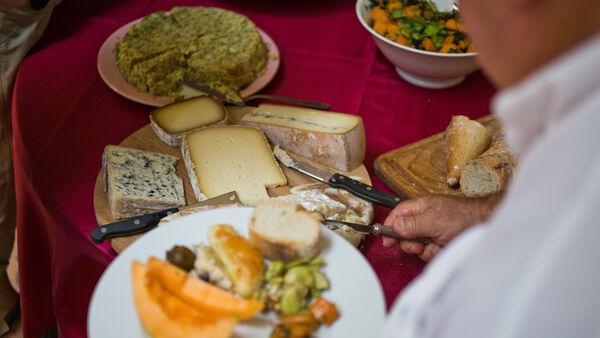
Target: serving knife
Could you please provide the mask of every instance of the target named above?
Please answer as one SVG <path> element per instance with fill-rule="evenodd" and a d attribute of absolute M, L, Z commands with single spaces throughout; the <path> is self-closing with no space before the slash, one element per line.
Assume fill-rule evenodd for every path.
<path fill-rule="evenodd" d="M 224 205 L 240 203 L 239 198 L 235 190 L 209 199 L 186 206 L 171 208 L 148 214 L 137 216 L 120 221 L 103 225 L 93 229 L 90 235 L 93 242 L 99 244 L 110 238 L 122 236 L 126 236 L 144 232 L 156 227 L 160 220 L 165 217 L 176 212 L 200 206 L 215 205 Z"/>
<path fill-rule="evenodd" d="M 403 200 L 399 197 L 378 189 L 374 187 L 338 173 L 332 174 L 319 168 L 315 167 L 308 163 L 294 159 L 287 154 L 283 149 L 276 147 L 274 154 L 277 159 L 285 166 L 296 170 L 317 180 L 325 183 L 332 187 L 346 190 L 356 196 L 373 203 L 392 209 Z"/>
<path fill-rule="evenodd" d="M 372 225 L 364 225 L 355 223 L 340 221 L 330 220 L 326 220 L 321 223 L 328 228 L 332 230 L 344 229 L 345 227 L 349 227 L 354 230 L 361 233 L 377 235 L 378 236 L 384 236 L 394 238 L 398 240 L 404 240 L 417 242 L 425 244 L 429 244 L 433 242 L 430 238 L 405 238 L 399 235 L 394 231 L 392 227 L 383 225 L 379 223 L 375 223 Z"/>

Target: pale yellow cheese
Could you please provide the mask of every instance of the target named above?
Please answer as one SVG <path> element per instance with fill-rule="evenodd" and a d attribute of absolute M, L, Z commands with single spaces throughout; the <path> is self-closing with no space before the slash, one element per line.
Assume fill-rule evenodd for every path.
<path fill-rule="evenodd" d="M 296 107 L 268 104 L 262 104 L 242 117 L 240 124 L 260 128 L 266 135 L 270 142 L 286 150 L 298 154 L 339 170 L 349 171 L 359 166 L 364 159 L 366 146 L 365 141 L 364 126 L 360 116 Z"/>
<path fill-rule="evenodd" d="M 180 146 L 183 133 L 213 124 L 224 123 L 227 119 L 227 112 L 220 102 L 209 96 L 199 96 L 167 105 L 151 112 L 150 118 L 153 129 L 159 138 L 169 145 L 176 146 Z"/>
<path fill-rule="evenodd" d="M 273 187 L 286 184 L 286 179 L 276 161 L 266 138 L 260 129 L 242 126 L 211 126 L 188 133 L 184 137 L 182 145 L 182 151 L 192 186 L 198 200 L 214 197 L 230 191 L 236 191 L 244 205 L 254 205 L 264 199 L 269 198 L 265 187 Z"/>
<path fill-rule="evenodd" d="M 322 133 L 339 134 L 345 133 L 355 128 L 362 121 L 359 116 L 298 107 L 269 104 L 262 104 L 248 113 L 240 120 L 243 122 L 249 122 L 274 125 Z"/>

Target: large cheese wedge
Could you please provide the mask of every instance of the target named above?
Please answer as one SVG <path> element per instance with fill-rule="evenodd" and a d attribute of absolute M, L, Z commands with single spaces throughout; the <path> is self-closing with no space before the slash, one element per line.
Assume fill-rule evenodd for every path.
<path fill-rule="evenodd" d="M 297 107 L 269 104 L 261 104 L 241 118 L 240 124 L 258 127 L 263 130 L 270 142 L 283 148 L 331 167 L 341 170 L 348 171 L 357 167 L 363 162 L 365 154 L 365 138 L 363 122 L 360 116 Z"/>
<path fill-rule="evenodd" d="M 203 127 L 214 124 L 226 124 L 228 117 L 227 112 L 220 102 L 210 96 L 199 96 L 167 105 L 154 110 L 150 113 L 150 118 L 152 129 L 161 140 L 167 144 L 173 146 L 180 146 L 184 133 Z"/>
<path fill-rule="evenodd" d="M 262 131 L 256 128 L 243 126 L 210 126 L 186 134 L 183 139 L 182 150 L 186 167 L 196 198 L 200 201 L 217 196 L 230 191 L 236 191 L 243 204 L 252 206 L 269 197 L 265 187 L 273 187 L 286 184 L 286 178 L 276 161 L 266 138 Z"/>
<path fill-rule="evenodd" d="M 103 166 L 104 188 L 107 193 L 110 209 L 114 219 L 131 217 L 178 206 L 185 205 L 184 187 L 182 178 L 177 176 L 175 166 L 178 160 L 176 157 L 164 154 L 145 151 L 112 145 L 107 145 L 103 155 Z"/>

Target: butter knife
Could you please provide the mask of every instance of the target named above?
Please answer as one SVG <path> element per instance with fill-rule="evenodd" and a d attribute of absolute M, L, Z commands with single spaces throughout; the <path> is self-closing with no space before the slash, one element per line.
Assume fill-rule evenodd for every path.
<path fill-rule="evenodd" d="M 317 180 L 325 183 L 332 187 L 346 190 L 356 196 L 373 203 L 392 209 L 403 200 L 399 197 L 378 189 L 374 187 L 338 173 L 333 174 L 302 161 L 294 159 L 282 149 L 277 146 L 274 151 L 275 157 L 285 166 L 296 170 Z"/>
<path fill-rule="evenodd" d="M 394 231 L 392 227 L 383 225 L 379 223 L 375 223 L 372 225 L 364 225 L 355 223 L 340 221 L 326 220 L 321 223 L 331 230 L 335 230 L 344 229 L 345 227 L 349 227 L 355 231 L 367 234 L 371 234 L 379 236 L 383 236 L 393 238 L 399 240 L 404 240 L 418 242 L 425 244 L 429 244 L 433 242 L 430 238 L 405 238 L 399 235 Z"/>
<path fill-rule="evenodd" d="M 144 232 L 156 227 L 160 220 L 165 217 L 176 212 L 199 206 L 208 205 L 225 205 L 229 204 L 240 203 L 237 193 L 234 191 L 186 206 L 171 208 L 148 214 L 133 217 L 120 221 L 103 225 L 93 229 L 90 234 L 91 238 L 94 243 L 99 244 L 110 238 L 122 236 L 126 236 Z"/>

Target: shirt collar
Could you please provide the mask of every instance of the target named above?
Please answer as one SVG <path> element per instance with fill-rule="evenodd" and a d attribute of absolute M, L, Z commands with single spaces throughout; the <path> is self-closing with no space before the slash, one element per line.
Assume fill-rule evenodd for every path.
<path fill-rule="evenodd" d="M 600 34 L 597 34 L 572 50 L 558 57 L 517 84 L 501 91 L 497 94 L 492 103 L 492 110 L 504 126 L 505 130 L 507 143 L 512 152 L 519 157 L 523 155 L 534 141 L 543 134 L 548 127 L 556 123 L 569 114 L 578 103 L 591 91 L 600 86 L 600 78 L 598 71 L 598 63 L 600 59 Z"/>

